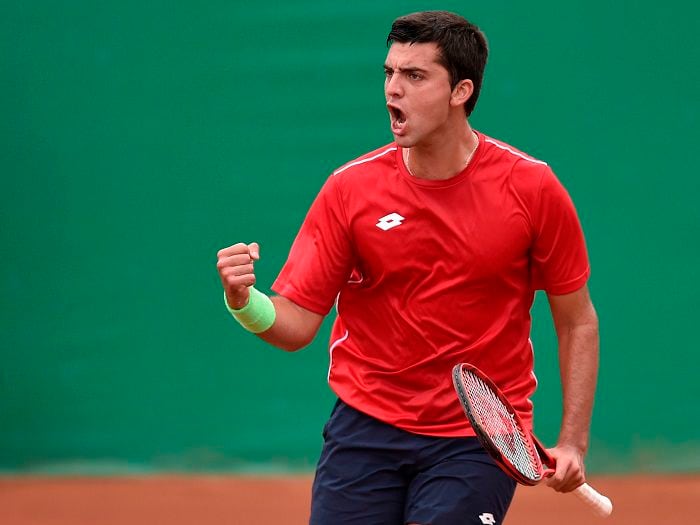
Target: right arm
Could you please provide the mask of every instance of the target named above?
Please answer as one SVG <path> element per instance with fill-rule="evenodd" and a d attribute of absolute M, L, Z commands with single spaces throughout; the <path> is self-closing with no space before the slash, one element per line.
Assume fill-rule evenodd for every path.
<path fill-rule="evenodd" d="M 323 320 L 323 316 L 304 308 L 281 296 L 272 296 L 271 300 L 275 308 L 275 320 L 272 327 L 256 335 L 266 342 L 287 351 L 294 351 L 302 348 L 310 343 L 318 331 Z M 217 268 L 225 292 L 227 304 L 233 309 L 241 309 L 248 303 L 250 296 L 249 288 L 255 284 L 254 261 L 259 260 L 259 247 L 257 243 L 246 244 L 239 243 L 223 249 L 218 252 Z"/>

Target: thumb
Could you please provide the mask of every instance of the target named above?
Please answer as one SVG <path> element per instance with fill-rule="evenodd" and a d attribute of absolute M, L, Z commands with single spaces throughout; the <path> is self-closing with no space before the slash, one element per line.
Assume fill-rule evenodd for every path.
<path fill-rule="evenodd" d="M 259 251 L 260 251 L 258 243 L 253 242 L 248 245 L 249 253 L 252 259 L 255 260 L 259 260 L 260 258 Z"/>

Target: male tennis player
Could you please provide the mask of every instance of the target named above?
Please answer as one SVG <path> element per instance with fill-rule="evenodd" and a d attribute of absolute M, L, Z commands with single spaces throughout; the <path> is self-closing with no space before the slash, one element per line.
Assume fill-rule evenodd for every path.
<path fill-rule="evenodd" d="M 330 342 L 329 384 L 339 399 L 323 432 L 325 441 L 313 484 L 311 524 L 501 524 L 514 493 L 514 484 L 483 451 L 467 422 L 451 385 L 451 369 L 458 362 L 471 362 L 489 375 L 511 400 L 529 426 L 532 420 L 531 396 L 536 387 L 530 333 L 530 310 L 537 288 L 547 293 L 559 342 L 564 411 L 558 443 L 550 452 L 557 460 L 557 471 L 548 483 L 558 491 L 569 492 L 584 481 L 584 465 L 598 364 L 598 324 L 587 288 L 589 265 L 582 231 L 572 201 L 547 164 L 471 128 L 468 119 L 477 102 L 487 57 L 487 42 L 478 28 L 461 17 L 447 12 L 421 12 L 396 19 L 388 36 L 384 91 L 394 141 L 337 169 L 328 179 L 308 212 L 269 298 L 255 288 L 254 263 L 260 256 L 258 243 L 239 243 L 219 251 L 218 266 L 228 307 L 240 324 L 275 346 L 292 351 L 309 344 L 337 299 L 337 314 Z"/>

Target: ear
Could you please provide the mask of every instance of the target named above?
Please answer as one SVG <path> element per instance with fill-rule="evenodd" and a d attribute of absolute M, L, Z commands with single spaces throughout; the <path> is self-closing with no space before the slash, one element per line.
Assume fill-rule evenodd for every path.
<path fill-rule="evenodd" d="M 459 82 L 452 91 L 450 101 L 450 105 L 454 106 L 458 106 L 463 105 L 469 100 L 474 91 L 474 86 L 472 81 L 468 79 L 464 79 Z"/>

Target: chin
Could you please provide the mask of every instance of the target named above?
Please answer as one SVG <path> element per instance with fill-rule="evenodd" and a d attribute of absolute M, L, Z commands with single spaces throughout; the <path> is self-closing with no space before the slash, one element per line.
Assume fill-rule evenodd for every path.
<path fill-rule="evenodd" d="M 415 142 L 408 137 L 404 135 L 399 136 L 395 135 L 394 136 L 394 140 L 398 146 L 402 147 L 403 148 L 409 148 L 413 146 Z"/>

